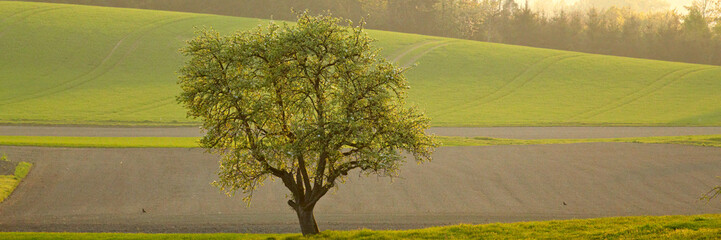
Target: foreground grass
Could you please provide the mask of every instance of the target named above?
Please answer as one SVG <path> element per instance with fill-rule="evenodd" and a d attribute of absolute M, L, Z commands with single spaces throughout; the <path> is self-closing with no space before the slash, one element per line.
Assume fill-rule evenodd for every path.
<path fill-rule="evenodd" d="M 95 148 L 194 148 L 199 147 L 199 138 L 193 137 L 74 137 L 52 136 L 0 136 L 0 146 L 28 146 L 51 147 L 72 147 Z M 442 136 L 438 137 L 444 146 L 482 146 L 505 145 L 531 145 L 554 144 L 592 143 L 611 142 L 638 143 L 667 144 L 677 144 L 714 147 L 721 147 L 721 135 L 694 135 L 688 136 L 646 137 L 622 138 L 569 139 L 535 139 L 531 140 L 491 138 L 483 137 L 450 137 Z"/>
<path fill-rule="evenodd" d="M 717 239 L 721 234 L 721 215 L 695 215 L 697 216 L 623 217 L 554 221 L 515 223 L 501 223 L 478 225 L 460 225 L 413 230 L 387 231 L 358 230 L 352 231 L 324 231 L 316 236 L 305 238 L 297 234 L 135 234 L 113 233 L 0 233 L 0 238 L 5 239 Z"/>
<path fill-rule="evenodd" d="M 606 126 L 611 125 L 636 126 L 721 126 L 720 67 L 646 60 L 588 54 L 370 30 L 369 34 L 378 40 L 375 45 L 383 49 L 381 54 L 404 66 L 417 62 L 417 66 L 407 71 L 409 84 L 408 101 L 424 110 L 435 126 L 519 126 L 580 125 Z M 176 71 L 185 61 L 178 51 L 184 40 L 192 38 L 195 26 L 210 26 L 223 33 L 250 29 L 268 20 L 198 14 L 40 3 L 8 2 L 0 1 L 0 46 L 7 46 L 0 55 L 0 117 L 0 123 L 79 124 L 114 125 L 189 125 L 192 121 L 186 118 L 186 111 L 174 101 L 180 90 L 176 82 Z"/>
<path fill-rule="evenodd" d="M 33 164 L 26 162 L 20 162 L 16 167 L 14 175 L 0 175 L 0 203 L 9 197 L 22 180 L 26 177 L 30 170 Z"/>

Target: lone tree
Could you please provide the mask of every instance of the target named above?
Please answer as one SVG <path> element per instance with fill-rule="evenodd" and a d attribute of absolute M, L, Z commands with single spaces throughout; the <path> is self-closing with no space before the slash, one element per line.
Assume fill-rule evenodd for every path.
<path fill-rule="evenodd" d="M 200 142 L 208 151 L 222 155 L 217 186 L 230 195 L 240 189 L 245 195 L 244 201 L 250 201 L 253 191 L 266 179 L 275 177 L 280 179 L 293 195 L 287 204 L 296 211 L 303 235 L 319 233 L 313 213 L 316 203 L 351 171 L 357 169 L 366 175 L 395 176 L 403 162 L 402 152 L 410 153 L 417 162 L 429 161 L 433 150 L 437 144 L 433 137 L 425 134 L 430 122 L 420 111 L 405 106 L 405 91 L 409 88 L 403 75 L 404 70 L 385 60 L 370 44 L 374 41 L 365 34 L 361 26 L 354 27 L 349 20 L 346 26 L 340 24 L 342 20 L 328 16 L 312 16 L 303 12 L 295 25 L 271 23 L 266 27 L 225 36 L 211 30 L 203 30 L 180 51 L 189 58 L 180 71 L 179 83 L 183 91 L 177 100 L 188 109 L 188 116 L 201 119 L 206 134 Z"/>

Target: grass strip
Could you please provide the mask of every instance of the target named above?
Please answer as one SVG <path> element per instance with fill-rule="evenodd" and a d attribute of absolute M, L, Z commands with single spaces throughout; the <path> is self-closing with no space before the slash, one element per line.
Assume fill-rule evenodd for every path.
<path fill-rule="evenodd" d="M 100 148 L 194 148 L 199 147 L 198 142 L 200 138 L 194 137 L 73 137 L 51 136 L 0 136 L 0 145 L 11 146 L 67 147 Z M 529 140 L 519 139 L 511 139 L 480 137 L 458 137 L 438 136 L 438 138 L 443 144 L 443 146 L 483 146 L 506 145 L 532 145 L 555 144 L 593 143 L 612 142 L 635 143 L 672 144 L 694 145 L 699 146 L 721 147 L 721 135 L 691 135 L 689 136 L 638 137 L 628 138 L 603 138 L 581 139 L 533 139 Z"/>
<path fill-rule="evenodd" d="M 0 145 L 11 146 L 28 146 L 51 147 L 72 147 L 95 148 L 194 148 L 199 146 L 198 142 L 200 138 L 194 137 L 76 137 L 54 136 L 0 136 Z"/>
<path fill-rule="evenodd" d="M 26 162 L 20 162 L 16 167 L 14 175 L 0 175 L 0 203 L 9 197 L 22 180 L 26 177 L 30 170 L 33 164 Z"/>
<path fill-rule="evenodd" d="M 470 225 L 464 224 L 451 226 L 409 230 L 389 231 L 360 230 L 348 231 L 324 231 L 313 237 L 305 238 L 298 234 L 148 234 L 112 233 L 0 233 L 0 238 L 5 239 L 154 239 L 304 239 L 714 239 L 721 235 L 721 215 L 713 215 L 677 216 L 653 216 L 619 217 L 555 221 L 511 223 L 500 223 L 477 225 Z"/>
<path fill-rule="evenodd" d="M 21 180 L 25 178 L 29 172 L 32 166 L 32 164 L 27 162 L 20 162 L 16 167 L 14 174 L 15 178 Z"/>
<path fill-rule="evenodd" d="M 19 183 L 19 180 L 16 179 L 15 176 L 9 175 L 0 175 L 0 203 L 10 196 L 11 192 L 12 193 Z"/>

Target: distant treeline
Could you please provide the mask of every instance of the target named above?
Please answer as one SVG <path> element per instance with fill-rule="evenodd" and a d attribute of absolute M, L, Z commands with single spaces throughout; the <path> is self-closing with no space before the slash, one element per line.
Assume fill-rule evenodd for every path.
<path fill-rule="evenodd" d="M 626 7 L 622 8 L 560 10 L 552 13 L 534 11 L 525 4 L 520 5 L 511 0 L 207 0 L 201 1 L 187 0 L 34 0 L 44 2 L 68 3 L 205 13 L 283 20 L 294 20 L 296 16 L 290 9 L 308 10 L 314 13 L 330 11 L 333 15 L 357 21 L 365 18 L 367 28 L 459 38 L 538 47 L 623 56 L 706 64 L 721 65 L 721 0 L 696 0 L 687 13 L 683 14 L 673 11 L 639 12 Z"/>

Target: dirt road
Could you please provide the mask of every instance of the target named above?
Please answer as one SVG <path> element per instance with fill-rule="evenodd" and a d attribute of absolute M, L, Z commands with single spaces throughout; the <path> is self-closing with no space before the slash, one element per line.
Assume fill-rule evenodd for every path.
<path fill-rule="evenodd" d="M 434 127 L 427 132 L 443 136 L 460 136 L 473 137 L 480 136 L 502 138 L 525 139 L 561 139 L 584 138 L 606 138 L 629 137 L 668 136 L 721 134 L 721 127 L 476 127 L 462 128 Z M 198 127 L 101 127 L 77 126 L 73 127 L 53 126 L 0 126 L 0 136 L 97 136 L 120 137 L 190 137 L 201 136 L 202 132 Z"/>
<path fill-rule="evenodd" d="M 721 211 L 721 203 L 698 201 L 699 197 L 720 181 L 716 178 L 721 170 L 721 148 L 673 145 L 606 143 L 589 144 L 474 147 L 450 147 L 437 149 L 433 162 L 420 165 L 409 163 L 403 167 L 401 177 L 391 182 L 386 178 L 359 178 L 355 176 L 319 202 L 315 213 L 321 229 L 402 229 L 463 223 L 511 222 L 519 221 L 637 215 L 660 215 L 717 213 Z M 82 149 L 19 147 L 0 147 L 0 151 L 17 160 L 35 162 L 35 168 L 10 198 L 0 205 L 0 231 L 45 231 L 202 232 L 298 232 L 297 219 L 284 201 L 287 192 L 279 182 L 269 182 L 257 192 L 249 209 L 238 197 L 229 198 L 210 185 L 215 176 L 217 157 L 205 154 L 201 149 Z"/>
<path fill-rule="evenodd" d="M 458 136 L 471 137 L 480 136 L 500 138 L 521 139 L 571 139 L 594 138 L 612 138 L 635 137 L 670 136 L 695 135 L 702 135 L 721 134 L 721 127 L 482 127 L 454 128 L 449 127 L 445 128 L 431 128 L 428 132 L 443 136 Z"/>

